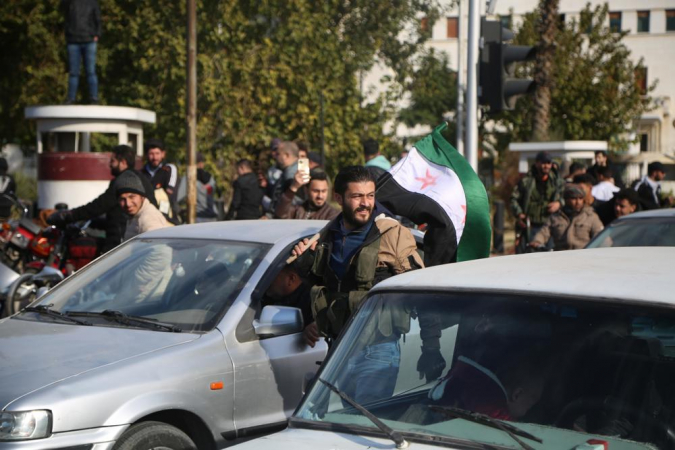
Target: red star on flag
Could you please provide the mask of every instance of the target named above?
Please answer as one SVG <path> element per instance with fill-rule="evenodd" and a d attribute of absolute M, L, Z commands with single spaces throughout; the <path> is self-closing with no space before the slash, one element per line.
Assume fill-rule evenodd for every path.
<path fill-rule="evenodd" d="M 424 177 L 416 177 L 415 179 L 422 182 L 422 186 L 419 190 L 423 190 L 428 187 L 436 185 L 436 181 L 438 178 L 438 176 L 432 176 L 429 170 L 430 169 L 426 169 L 426 176 Z"/>

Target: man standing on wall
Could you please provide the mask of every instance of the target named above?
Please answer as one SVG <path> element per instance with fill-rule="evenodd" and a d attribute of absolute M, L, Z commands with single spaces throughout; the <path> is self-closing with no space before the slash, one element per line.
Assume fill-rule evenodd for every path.
<path fill-rule="evenodd" d="M 96 73 L 96 58 L 97 46 L 101 33 L 101 17 L 100 10 L 97 0 L 61 0 L 61 7 L 65 22 L 65 33 L 68 53 L 69 73 L 68 93 L 66 103 L 71 104 L 75 102 L 79 82 L 80 64 L 83 59 L 89 90 L 90 103 L 95 104 L 99 103 L 98 94 L 98 81 Z"/>

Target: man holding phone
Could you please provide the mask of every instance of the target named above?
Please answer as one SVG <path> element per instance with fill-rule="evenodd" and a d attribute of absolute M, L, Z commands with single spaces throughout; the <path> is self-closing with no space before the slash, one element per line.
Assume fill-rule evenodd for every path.
<path fill-rule="evenodd" d="M 290 141 L 284 141 L 279 144 L 276 156 L 277 165 L 282 171 L 282 175 L 275 184 L 273 189 L 271 202 L 267 218 L 272 218 L 282 194 L 286 191 L 292 182 L 298 169 L 298 156 L 299 150 L 296 144 Z M 297 199 L 296 203 L 301 203 L 304 199 Z"/>
<path fill-rule="evenodd" d="M 278 218 L 283 219 L 301 219 L 324 220 L 331 220 L 339 214 L 338 210 L 332 207 L 329 203 L 329 185 L 326 173 L 322 171 L 312 171 L 310 177 L 310 172 L 299 169 L 303 165 L 299 164 L 299 167 L 290 186 L 284 192 L 279 200 L 275 213 Z M 293 200 L 299 189 L 305 189 L 307 200 L 300 205 L 294 205 Z"/>

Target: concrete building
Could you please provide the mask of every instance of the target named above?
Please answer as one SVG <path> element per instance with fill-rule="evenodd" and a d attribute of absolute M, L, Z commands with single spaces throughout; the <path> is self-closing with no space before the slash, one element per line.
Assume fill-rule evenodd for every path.
<path fill-rule="evenodd" d="M 608 3 L 610 12 L 606 20 L 607 25 L 630 32 L 623 40 L 636 61 L 643 57 L 646 68 L 645 81 L 647 85 L 658 79 L 657 88 L 651 93 L 655 108 L 645 114 L 639 119 L 637 131 L 638 142 L 631 147 L 626 158 L 628 165 L 627 179 L 637 179 L 650 161 L 659 160 L 673 168 L 668 174 L 668 179 L 675 179 L 675 96 L 675 76 L 671 73 L 672 63 L 675 59 L 675 0 L 606 0 L 560 0 L 561 19 L 568 21 L 577 18 L 588 2 L 593 6 Z M 460 15 L 460 7 L 447 8 L 445 15 L 432 26 L 432 36 L 426 45 L 448 55 L 452 69 L 457 70 L 459 60 L 459 38 L 467 25 L 468 2 L 464 0 Z M 512 24 L 512 29 L 517 30 L 524 15 L 538 8 L 538 0 L 497 0 L 493 18 L 499 18 Z M 365 78 L 366 83 L 376 83 L 386 72 L 386 68 L 379 66 Z M 399 125 L 395 133 L 401 137 L 412 132 Z M 455 111 L 455 105 L 448 105 L 451 111 Z"/>

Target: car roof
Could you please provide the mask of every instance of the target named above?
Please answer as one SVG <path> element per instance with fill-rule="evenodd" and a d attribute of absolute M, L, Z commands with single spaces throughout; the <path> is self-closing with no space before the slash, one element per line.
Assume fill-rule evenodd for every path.
<path fill-rule="evenodd" d="M 616 219 L 616 221 L 621 221 L 638 219 L 653 218 L 675 218 L 675 208 L 663 208 L 637 212 Z"/>
<path fill-rule="evenodd" d="M 158 229 L 143 234 L 143 238 L 171 238 L 232 240 L 271 244 L 313 234 L 320 230 L 329 222 L 322 220 L 276 220 L 243 220 L 212 222 L 188 225 L 183 225 Z"/>
<path fill-rule="evenodd" d="M 675 279 L 672 275 L 672 265 L 675 260 L 675 247 L 624 247 L 620 248 L 603 248 L 504 256 L 438 266 L 410 272 L 386 280 L 373 287 L 374 291 L 391 289 L 400 290 L 452 290 L 555 295 L 644 302 L 675 305 Z"/>

